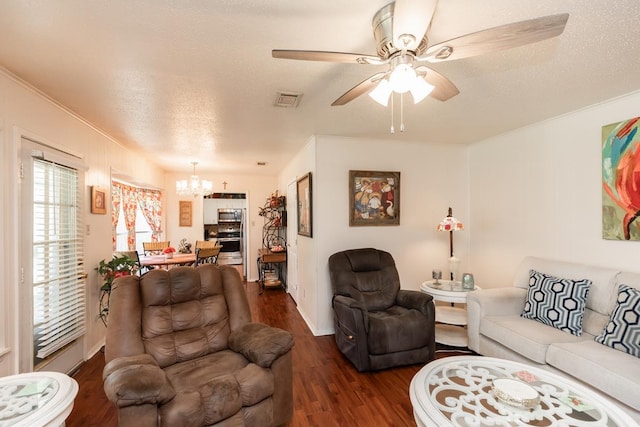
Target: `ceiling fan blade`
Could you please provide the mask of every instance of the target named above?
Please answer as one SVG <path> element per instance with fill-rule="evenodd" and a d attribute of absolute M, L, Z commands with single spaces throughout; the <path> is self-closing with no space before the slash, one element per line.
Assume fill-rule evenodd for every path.
<path fill-rule="evenodd" d="M 315 61 L 346 63 L 371 64 L 379 65 L 387 63 L 388 61 L 375 56 L 363 54 L 338 52 L 318 51 L 298 50 L 284 50 L 274 49 L 272 52 L 272 58 Z"/>
<path fill-rule="evenodd" d="M 444 42 L 429 47 L 424 54 L 416 59 L 420 61 L 438 62 L 465 58 L 517 47 L 533 43 L 560 35 L 564 30 L 569 14 L 565 13 L 537 18 L 504 25 L 469 34 Z"/>
<path fill-rule="evenodd" d="M 355 86 L 351 89 L 342 95 L 331 104 L 331 106 L 338 106 L 343 105 L 364 94 L 373 89 L 378 83 L 387 73 L 385 72 L 381 72 L 375 74 L 371 76 L 367 79 Z"/>
<path fill-rule="evenodd" d="M 416 67 L 416 73 L 424 78 L 429 83 L 435 87 L 429 95 L 430 96 L 441 101 L 445 101 L 459 94 L 458 88 L 446 77 L 434 70 L 424 65 Z M 423 76 L 424 72 L 427 74 Z"/>
<path fill-rule="evenodd" d="M 396 0 L 394 5 L 393 20 L 393 45 L 398 49 L 415 50 L 424 36 L 433 16 L 437 4 L 437 0 Z"/>

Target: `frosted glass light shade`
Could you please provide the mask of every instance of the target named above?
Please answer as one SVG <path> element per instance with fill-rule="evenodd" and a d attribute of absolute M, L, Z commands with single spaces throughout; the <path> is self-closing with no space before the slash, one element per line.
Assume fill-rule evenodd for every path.
<path fill-rule="evenodd" d="M 422 77 L 417 75 L 414 69 L 409 64 L 399 64 L 393 71 L 389 77 L 382 79 L 374 89 L 368 93 L 373 100 L 386 107 L 387 106 L 392 92 L 403 93 L 410 92 L 413 98 L 415 104 L 420 102 L 434 90 L 434 86 L 429 83 Z"/>
<path fill-rule="evenodd" d="M 416 76 L 410 89 L 415 105 L 421 101 L 433 91 L 434 86 L 425 81 L 422 77 Z"/>
<path fill-rule="evenodd" d="M 410 90 L 414 83 L 416 78 L 416 74 L 414 69 L 410 65 L 406 64 L 398 64 L 391 74 L 389 78 L 390 83 L 392 88 L 394 92 L 399 93 L 404 93 Z"/>
<path fill-rule="evenodd" d="M 374 100 L 380 104 L 386 107 L 388 104 L 389 98 L 391 94 L 392 90 L 390 83 L 387 79 L 382 79 L 376 87 L 375 89 L 369 92 L 369 96 Z"/>

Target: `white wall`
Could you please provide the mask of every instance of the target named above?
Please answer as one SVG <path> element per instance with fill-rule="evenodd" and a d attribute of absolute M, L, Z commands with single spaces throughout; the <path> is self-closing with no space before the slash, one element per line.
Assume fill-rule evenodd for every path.
<path fill-rule="evenodd" d="M 509 285 L 518 262 L 527 254 L 636 271 L 640 271 L 638 260 L 640 242 L 603 240 L 602 236 L 601 127 L 640 115 L 640 91 L 619 98 L 476 143 L 469 150 L 471 185 L 470 190 L 470 268 L 481 287 L 496 287 Z"/>
<path fill-rule="evenodd" d="M 264 219 L 258 215 L 259 207 L 263 206 L 272 193 L 278 189 L 278 179 L 272 176 L 232 175 L 227 175 L 200 173 L 196 171 L 200 179 L 212 181 L 215 192 L 247 193 L 248 247 L 247 281 L 255 281 L 258 277 L 256 264 L 257 252 L 262 246 L 262 227 L 264 223 Z M 165 179 L 164 191 L 166 219 L 166 227 L 165 238 L 171 241 L 172 246 L 176 247 L 183 238 L 194 245 L 196 240 L 202 240 L 204 236 L 204 224 L 203 201 L 202 197 L 195 198 L 187 196 L 178 196 L 175 192 L 175 184 L 176 180 L 188 179 L 191 174 L 187 173 L 183 174 L 167 173 Z M 179 200 L 193 201 L 193 215 L 191 227 L 179 227 Z M 224 190 L 223 182 L 228 182 Z"/>
<path fill-rule="evenodd" d="M 296 247 L 298 265 L 297 269 L 298 283 L 298 295 L 297 306 L 298 310 L 314 334 L 318 335 L 317 322 L 317 313 L 318 307 L 316 295 L 318 291 L 317 276 L 316 242 L 319 237 L 316 226 L 317 215 L 316 217 L 317 196 L 316 191 L 318 179 L 316 173 L 316 137 L 311 137 L 303 147 L 282 171 L 279 177 L 279 186 L 281 194 L 286 194 L 288 184 L 293 180 L 298 179 L 311 171 L 313 218 L 312 238 L 298 235 L 295 243 Z M 298 209 L 292 201 L 287 200 L 287 210 Z M 287 227 L 297 228 L 297 224 L 288 221 Z"/>
<path fill-rule="evenodd" d="M 85 222 L 89 231 L 85 239 L 85 268 L 87 275 L 87 332 L 84 339 L 85 356 L 89 356 L 99 349 L 103 341 L 105 329 L 97 317 L 99 290 L 102 283 L 94 268 L 102 258 L 111 258 L 111 213 L 109 209 L 106 216 L 89 214 L 89 189 L 91 185 L 100 185 L 109 188 L 112 167 L 117 166 L 118 170 L 140 181 L 159 186 L 163 184 L 163 171 L 153 164 L 145 160 L 148 156 L 126 149 L 78 117 L 58 105 L 0 68 L 0 165 L 2 208 L 0 215 L 0 237 L 4 249 L 0 262 L 0 376 L 17 373 L 19 355 L 17 349 L 18 322 L 22 315 L 19 310 L 18 291 L 20 261 L 18 257 L 21 221 L 18 209 L 20 198 L 18 172 L 18 155 L 20 136 L 25 133 L 58 149 L 69 150 L 82 156 L 84 164 L 89 168 L 85 176 Z"/>
<path fill-rule="evenodd" d="M 333 334 L 331 303 L 331 289 L 327 264 L 328 257 L 338 251 L 352 248 L 373 247 L 388 251 L 395 257 L 403 288 L 417 290 L 422 282 L 429 279 L 432 268 L 439 268 L 447 272 L 448 234 L 435 232 L 436 225 L 446 214 L 449 206 L 453 207 L 455 215 L 464 222 L 468 215 L 468 171 L 465 146 L 398 141 L 393 139 L 381 140 L 324 136 L 316 136 L 288 166 L 281 175 L 280 184 L 282 189 L 294 177 L 312 171 L 313 197 L 313 239 L 298 237 L 299 304 L 299 308 L 315 334 Z M 348 217 L 349 208 L 348 179 L 349 170 L 401 171 L 400 201 L 401 217 L 399 226 L 377 227 L 350 227 Z M 462 269 L 466 268 L 468 236 L 464 231 L 455 235 L 456 255 L 462 259 Z"/>

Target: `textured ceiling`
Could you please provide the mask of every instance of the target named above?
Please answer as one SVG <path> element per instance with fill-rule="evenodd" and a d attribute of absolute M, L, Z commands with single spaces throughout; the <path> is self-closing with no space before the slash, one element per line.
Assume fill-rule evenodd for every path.
<path fill-rule="evenodd" d="M 561 37 L 509 51 L 432 65 L 459 87 L 461 94 L 444 103 L 429 97 L 418 105 L 404 105 L 406 132 L 389 135 L 390 111 L 363 96 L 342 107 L 329 106 L 338 96 L 385 66 L 326 63 L 272 59 L 272 48 L 340 51 L 376 54 L 370 19 L 387 0 L 215 0 L 186 1 L 150 0 L 1 0 L 0 5 L 0 65 L 63 104 L 121 142 L 153 153 L 158 164 L 167 170 L 190 172 L 190 161 L 199 160 L 198 170 L 273 175 L 314 134 L 403 139 L 425 142 L 468 143 L 640 89 L 640 0 L 538 0 L 534 1 L 492 0 L 485 2 L 469 0 L 440 0 L 430 33 L 430 44 L 498 25 L 567 11 L 571 16 Z M 278 90 L 304 93 L 297 109 L 272 106 Z M 265 168 L 255 165 L 260 160 L 269 163 Z"/>

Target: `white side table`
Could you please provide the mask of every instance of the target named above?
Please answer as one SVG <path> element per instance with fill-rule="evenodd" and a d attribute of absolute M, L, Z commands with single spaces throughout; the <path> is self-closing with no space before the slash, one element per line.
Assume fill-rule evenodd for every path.
<path fill-rule="evenodd" d="M 76 381 L 67 375 L 55 372 L 33 372 L 9 376 L 0 378 L 0 427 L 10 426 L 17 427 L 38 427 L 43 426 L 52 427 L 63 426 L 73 407 L 74 400 L 78 392 L 78 385 Z"/>
<path fill-rule="evenodd" d="M 466 307 L 436 305 L 436 342 L 455 347 L 466 347 L 468 343 L 467 330 L 466 332 L 467 318 Z M 422 283 L 420 290 L 433 296 L 434 301 L 446 302 L 456 304 L 466 304 L 468 292 L 468 290 L 463 290 L 460 282 L 456 282 L 445 280 L 439 280 L 440 285 L 435 285 L 435 281 L 426 281 Z M 474 290 L 481 289 L 477 284 Z"/>

